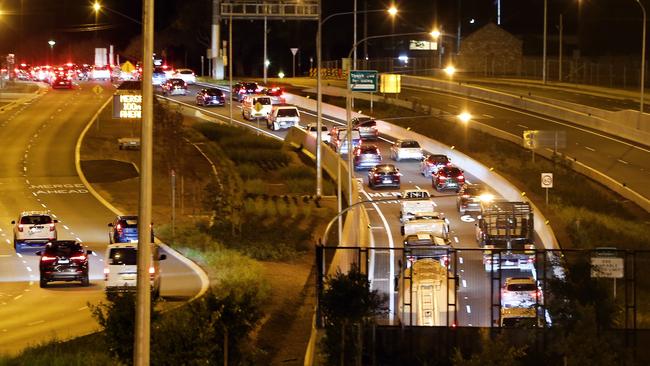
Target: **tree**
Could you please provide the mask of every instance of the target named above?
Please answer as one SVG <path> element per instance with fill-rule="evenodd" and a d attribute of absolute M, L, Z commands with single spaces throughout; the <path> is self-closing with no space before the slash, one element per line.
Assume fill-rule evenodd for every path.
<path fill-rule="evenodd" d="M 482 331 L 482 345 L 481 352 L 471 355 L 470 359 L 465 359 L 461 353 L 457 348 L 452 360 L 454 366 L 516 366 L 521 365 L 520 359 L 526 355 L 526 348 L 515 346 L 509 343 L 505 333 L 501 333 L 493 339 L 490 338 L 489 331 Z"/>
<path fill-rule="evenodd" d="M 372 317 L 379 314 L 385 299 L 380 296 L 376 290 L 370 291 L 370 283 L 365 275 L 354 264 L 348 273 L 342 273 L 339 269 L 334 276 L 328 277 L 325 290 L 320 301 L 320 305 L 325 322 L 325 332 L 324 347 L 331 364 L 350 364 L 356 357 L 357 364 L 362 363 L 360 358 L 362 348 L 361 335 L 362 326 L 372 321 Z M 350 343 L 354 347 L 346 347 Z M 357 333 L 355 338 L 353 331 Z"/>

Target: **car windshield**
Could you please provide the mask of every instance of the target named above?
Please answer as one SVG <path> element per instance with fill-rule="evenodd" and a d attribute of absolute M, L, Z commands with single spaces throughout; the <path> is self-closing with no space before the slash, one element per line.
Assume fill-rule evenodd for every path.
<path fill-rule="evenodd" d="M 262 105 L 271 105 L 271 101 L 270 98 L 266 97 L 259 97 L 261 98 L 256 98 L 253 100 L 253 104 L 257 104 L 258 103 Z"/>
<path fill-rule="evenodd" d="M 60 243 L 55 243 L 50 246 L 46 249 L 45 254 L 53 255 L 58 256 L 64 256 L 69 257 L 74 253 L 78 252 L 82 250 L 80 244 L 73 242 L 58 242 Z"/>
<path fill-rule="evenodd" d="M 111 248 L 109 256 L 109 265 L 137 265 L 137 250 L 134 248 Z"/>
<path fill-rule="evenodd" d="M 358 126 L 368 128 L 375 127 L 376 125 L 376 121 L 372 120 L 364 122 L 362 122 L 358 123 Z"/>
<path fill-rule="evenodd" d="M 207 94 L 211 96 L 222 96 L 223 94 L 221 90 L 217 89 L 209 89 L 211 90 L 207 90 L 206 93 Z"/>
<path fill-rule="evenodd" d="M 416 141 L 404 141 L 401 143 L 401 147 L 404 148 L 419 148 L 420 146 L 418 142 Z"/>
<path fill-rule="evenodd" d="M 279 117 L 294 117 L 298 116 L 298 113 L 296 109 L 294 108 L 284 108 L 278 110 L 277 115 Z"/>
<path fill-rule="evenodd" d="M 164 70 L 162 68 L 158 67 L 156 67 L 155 69 L 154 67 L 153 74 L 164 74 Z"/>
<path fill-rule="evenodd" d="M 29 216 L 23 216 L 20 221 L 20 224 L 35 225 L 41 225 L 48 224 L 52 223 L 52 219 L 50 216 L 42 215 L 31 215 Z"/>
<path fill-rule="evenodd" d="M 535 285 L 531 283 L 520 283 L 516 284 L 510 284 L 507 286 L 507 290 L 510 291 L 517 291 L 519 292 L 524 291 L 528 292 L 536 290 Z"/>
<path fill-rule="evenodd" d="M 373 121 L 372 118 L 368 117 L 358 117 L 353 120 L 353 123 L 356 125 L 360 125 L 370 121 Z"/>
<path fill-rule="evenodd" d="M 446 170 L 446 173 L 451 176 L 457 176 L 461 174 L 461 171 L 457 168 L 450 168 Z"/>

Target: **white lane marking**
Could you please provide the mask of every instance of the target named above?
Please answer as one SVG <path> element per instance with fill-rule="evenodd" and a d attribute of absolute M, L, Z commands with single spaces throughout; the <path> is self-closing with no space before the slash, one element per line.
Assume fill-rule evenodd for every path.
<path fill-rule="evenodd" d="M 517 126 L 518 126 L 525 129 L 529 129 L 529 127 L 521 124 L 517 124 Z"/>
<path fill-rule="evenodd" d="M 24 180 L 26 181 L 26 184 L 30 184 L 29 180 L 28 179 Z"/>
<path fill-rule="evenodd" d="M 74 238 L 80 243 L 84 242 L 78 237 Z"/>
<path fill-rule="evenodd" d="M 23 295 L 22 294 L 15 297 L 14 296 L 14 300 L 16 300 L 20 299 Z"/>
<path fill-rule="evenodd" d="M 466 305 L 466 309 L 468 314 L 471 314 L 471 309 L 470 305 Z"/>
<path fill-rule="evenodd" d="M 17 256 L 21 258 L 23 257 L 20 253 L 16 253 Z"/>
<path fill-rule="evenodd" d="M 462 264 L 464 263 L 464 261 L 463 257 L 459 257 L 459 263 Z"/>
<path fill-rule="evenodd" d="M 391 229 L 386 218 L 381 210 L 377 204 L 373 202 L 372 205 L 376 210 L 379 215 L 386 230 L 389 244 L 390 251 L 389 266 L 389 278 L 395 278 L 395 269 L 394 256 L 395 254 L 393 249 L 394 247 L 394 243 Z M 394 281 L 389 281 L 389 320 L 392 324 L 394 317 Z M 372 199 L 364 189 L 360 191 L 366 196 L 367 200 L 372 201 Z"/>
<path fill-rule="evenodd" d="M 456 236 L 454 236 L 454 240 L 458 245 L 459 241 L 459 238 Z"/>
<path fill-rule="evenodd" d="M 69 230 L 69 227 L 67 225 L 63 225 L 63 227 L 67 230 Z"/>
<path fill-rule="evenodd" d="M 378 230 L 384 229 L 384 227 L 382 226 L 372 226 L 371 229 Z"/>
<path fill-rule="evenodd" d="M 491 118 L 495 118 L 495 117 L 489 114 L 483 114 L 484 117 Z"/>
<path fill-rule="evenodd" d="M 11 243 L 9 239 L 6 239 L 6 241 L 9 245 Z"/>
<path fill-rule="evenodd" d="M 23 260 L 22 261 L 23 264 L 27 264 L 27 261 Z"/>
<path fill-rule="evenodd" d="M 415 188 L 419 190 L 421 190 L 421 188 L 417 185 L 415 185 Z"/>
<path fill-rule="evenodd" d="M 31 193 L 35 196 L 39 196 L 34 192 Z"/>
<path fill-rule="evenodd" d="M 32 326 L 40 324 L 45 323 L 45 320 L 37 320 L 39 321 L 35 321 L 33 322 L 27 323 L 28 326 Z"/>
<path fill-rule="evenodd" d="M 78 311 L 82 311 L 89 308 L 87 307 L 89 306 L 84 306 L 82 307 L 77 309 Z"/>
<path fill-rule="evenodd" d="M 26 266 L 26 269 L 29 271 L 27 272 L 32 272 L 32 269 L 28 266 Z"/>
<path fill-rule="evenodd" d="M 465 289 L 467 287 L 467 283 L 465 279 L 463 279 L 462 281 L 462 285 Z"/>
<path fill-rule="evenodd" d="M 45 204 L 41 203 L 42 207 L 46 208 L 47 206 Z"/>
<path fill-rule="evenodd" d="M 93 256 L 97 256 L 96 252 L 94 250 L 92 253 Z"/>
<path fill-rule="evenodd" d="M 437 205 L 434 200 L 432 203 L 434 207 L 437 207 Z"/>
<path fill-rule="evenodd" d="M 623 164 L 627 164 L 625 165 L 629 164 L 629 163 L 621 159 L 618 159 L 616 160 Z"/>
<path fill-rule="evenodd" d="M 595 152 L 596 150 L 596 149 L 586 146 L 585 145 L 585 149 L 590 150 L 590 151 Z"/>

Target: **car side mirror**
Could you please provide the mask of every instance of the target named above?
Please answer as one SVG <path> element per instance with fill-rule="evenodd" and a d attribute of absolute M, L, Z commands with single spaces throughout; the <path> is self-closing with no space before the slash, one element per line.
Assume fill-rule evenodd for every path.
<path fill-rule="evenodd" d="M 86 254 L 90 255 L 94 253 L 93 252 L 92 250 L 88 250 L 87 249 Z"/>
<path fill-rule="evenodd" d="M 113 227 L 114 226 L 113 223 L 108 223 L 108 227 Z"/>
<path fill-rule="evenodd" d="M 16 223 L 14 219 L 13 221 L 12 219 L 11 224 L 15 224 Z"/>
<path fill-rule="evenodd" d="M 35 255 L 39 255 L 38 256 L 42 255 L 42 252 L 41 251 L 37 251 L 36 253 L 35 251 Z"/>
<path fill-rule="evenodd" d="M 162 254 L 159 256 L 159 260 L 166 260 L 167 258 L 166 254 Z"/>

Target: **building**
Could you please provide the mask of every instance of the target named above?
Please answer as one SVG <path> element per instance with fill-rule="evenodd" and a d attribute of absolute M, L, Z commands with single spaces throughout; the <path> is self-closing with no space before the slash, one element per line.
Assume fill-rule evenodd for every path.
<path fill-rule="evenodd" d="M 460 71 L 484 75 L 514 75 L 520 73 L 523 57 L 522 58 L 523 41 L 500 27 L 493 23 L 489 23 L 464 38 L 461 43 L 460 50 L 456 60 L 457 67 Z"/>

